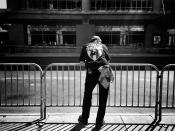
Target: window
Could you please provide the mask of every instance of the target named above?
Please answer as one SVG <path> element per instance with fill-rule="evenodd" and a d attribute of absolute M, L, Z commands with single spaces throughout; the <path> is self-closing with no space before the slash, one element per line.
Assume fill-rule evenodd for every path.
<path fill-rule="evenodd" d="M 27 31 L 28 33 L 28 45 L 37 46 L 75 46 L 76 44 L 76 36 L 75 27 L 73 26 L 46 26 L 48 25 L 41 26 L 43 25 L 38 26 L 34 26 L 28 25 Z"/>
<path fill-rule="evenodd" d="M 1 25 L 0 28 L 0 46 L 1 46 L 8 43 L 8 31 L 1 28 Z"/>
<path fill-rule="evenodd" d="M 173 0 L 165 0 L 163 1 L 164 3 L 166 12 L 167 11 L 173 11 L 175 6 L 175 1 Z"/>
<path fill-rule="evenodd" d="M 1 0 L 0 5 L 0 9 L 7 9 L 7 0 Z"/>
<path fill-rule="evenodd" d="M 175 46 L 175 29 L 169 29 L 168 32 L 168 46 Z"/>
<path fill-rule="evenodd" d="M 63 45 L 66 45 L 64 46 L 69 45 L 70 45 L 74 46 L 76 42 L 76 32 L 74 31 L 64 31 L 62 32 L 63 40 Z"/>
<path fill-rule="evenodd" d="M 45 45 L 51 46 L 56 45 L 56 32 L 46 31 L 32 31 L 31 34 L 31 39 L 32 45 L 44 45 L 47 46 Z"/>
<path fill-rule="evenodd" d="M 67 10 L 80 10 L 81 8 L 81 0 L 26 0 L 26 5 L 27 7 L 25 8 L 36 9 L 52 9 L 50 10 L 54 9 L 63 10 L 69 9 Z"/>
<path fill-rule="evenodd" d="M 131 31 L 129 34 L 129 42 L 131 46 L 133 46 L 142 47 L 144 42 L 144 32 L 142 31 Z"/>
<path fill-rule="evenodd" d="M 153 46 L 159 46 L 161 44 L 162 38 L 160 34 L 159 33 L 155 33 L 154 35 L 153 33 Z"/>
<path fill-rule="evenodd" d="M 99 31 L 95 33 L 100 36 L 101 36 L 102 40 L 103 43 L 107 45 L 118 45 L 119 46 L 120 45 L 119 40 L 120 42 L 120 32 L 114 32 L 108 31 L 110 32 L 104 31 Z"/>
<path fill-rule="evenodd" d="M 99 35 L 102 39 L 103 43 L 109 46 L 131 46 L 142 47 L 144 42 L 144 27 L 142 26 L 97 26 L 96 29 L 96 35 Z"/>
<path fill-rule="evenodd" d="M 152 0 L 91 0 L 91 10 L 110 10 L 127 11 L 125 10 L 129 11 L 132 10 L 139 11 L 137 10 L 141 11 L 139 10 L 144 11 L 148 11 L 152 10 Z"/>

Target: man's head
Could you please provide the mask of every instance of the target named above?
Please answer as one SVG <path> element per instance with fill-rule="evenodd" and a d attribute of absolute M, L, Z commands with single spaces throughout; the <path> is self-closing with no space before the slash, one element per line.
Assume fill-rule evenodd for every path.
<path fill-rule="evenodd" d="M 102 41 L 100 37 L 95 35 L 93 36 L 92 37 L 90 41 L 91 42 L 97 41 L 97 43 L 101 43 Z"/>

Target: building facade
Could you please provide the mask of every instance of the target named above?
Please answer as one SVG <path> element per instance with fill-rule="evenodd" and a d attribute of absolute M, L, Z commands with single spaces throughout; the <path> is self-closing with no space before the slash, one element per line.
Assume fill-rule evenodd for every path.
<path fill-rule="evenodd" d="M 99 35 L 102 39 L 103 43 L 107 45 L 110 49 L 111 53 L 144 53 L 150 52 L 151 49 L 155 53 L 162 49 L 175 46 L 175 28 L 172 22 L 169 27 L 166 23 L 166 20 L 163 21 L 165 15 L 170 14 L 174 10 L 175 2 L 171 0 L 99 0 L 7 0 L 7 9 L 5 13 L 1 14 L 1 26 L 8 25 L 6 34 L 8 34 L 8 43 L 6 39 L 6 44 L 16 49 L 17 52 L 22 52 L 22 48 L 29 52 L 39 52 L 78 53 L 82 45 L 88 42 L 92 35 Z"/>

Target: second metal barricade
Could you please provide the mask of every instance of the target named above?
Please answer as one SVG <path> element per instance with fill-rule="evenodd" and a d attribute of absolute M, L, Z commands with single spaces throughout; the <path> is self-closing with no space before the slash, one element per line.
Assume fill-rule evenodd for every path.
<path fill-rule="evenodd" d="M 42 85 L 42 74 L 43 74 L 42 70 L 40 66 L 34 63 L 0 63 L 0 107 L 3 107 L 9 110 L 10 106 L 11 108 L 12 106 L 13 110 L 18 108 L 21 107 L 25 107 L 26 112 L 29 108 L 27 107 L 39 107 L 40 109 L 40 115 L 42 119 L 44 113 L 42 105 L 43 105 L 43 99 L 42 94 L 43 90 Z"/>
<path fill-rule="evenodd" d="M 114 76 L 114 82 L 111 84 L 110 89 L 107 106 L 110 107 L 122 107 L 145 108 L 154 108 L 155 110 L 154 115 L 155 113 L 154 122 L 152 123 L 156 123 L 159 115 L 160 101 L 158 93 L 159 93 L 159 72 L 156 66 L 149 64 L 142 64 L 120 63 L 122 64 L 116 63 L 112 63 L 110 66 L 112 67 Z M 47 66 L 44 71 L 45 91 L 46 102 L 45 105 L 47 107 L 78 107 L 82 106 L 83 97 L 84 91 L 84 85 L 86 73 L 85 67 L 77 63 L 54 63 Z M 93 92 L 92 106 L 98 106 L 98 94 L 99 92 L 97 87 Z"/>
<path fill-rule="evenodd" d="M 160 88 L 160 114 L 161 114 L 160 117 L 160 122 L 162 118 L 162 110 L 165 109 L 175 109 L 175 64 L 169 64 L 167 65 L 162 69 L 161 73 L 160 77 L 161 75 Z"/>
<path fill-rule="evenodd" d="M 78 63 L 53 63 L 47 66 L 43 72 L 41 67 L 34 63 L 1 63 L 0 66 L 0 107 L 27 107 L 29 106 L 40 107 L 40 112 L 41 118 L 46 118 L 46 107 L 81 107 L 83 99 L 85 78 L 86 76 L 86 68 Z M 171 64 L 164 67 L 162 71 L 159 71 L 155 65 L 149 64 L 120 63 L 119 63 L 111 63 L 110 65 L 113 70 L 114 78 L 113 84 L 111 82 L 107 106 L 108 107 L 117 107 L 146 108 L 150 108 L 154 109 L 155 116 L 152 126 L 161 121 L 161 113 L 162 109 L 172 108 L 173 110 L 175 107 L 175 65 Z M 98 106 L 98 93 L 99 95 L 98 84 L 93 93 L 92 106 Z"/>

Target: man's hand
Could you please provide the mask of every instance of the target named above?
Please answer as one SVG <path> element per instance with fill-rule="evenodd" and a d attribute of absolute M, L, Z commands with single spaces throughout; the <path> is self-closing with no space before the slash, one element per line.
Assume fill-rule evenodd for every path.
<path fill-rule="evenodd" d="M 80 61 L 80 64 L 81 66 L 85 66 L 85 62 L 84 61 Z"/>

